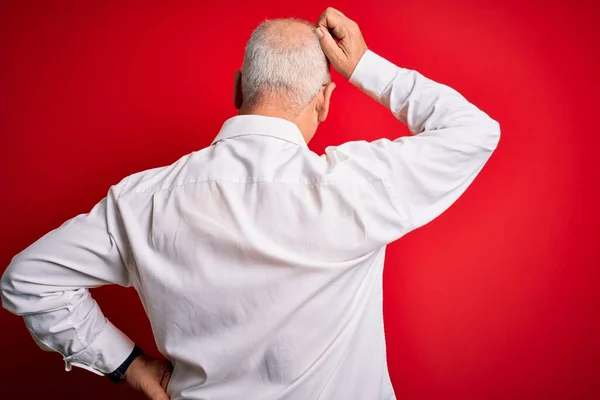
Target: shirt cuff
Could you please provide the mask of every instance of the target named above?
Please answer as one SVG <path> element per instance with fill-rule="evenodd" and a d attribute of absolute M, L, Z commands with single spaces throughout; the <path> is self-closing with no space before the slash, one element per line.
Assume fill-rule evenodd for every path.
<path fill-rule="evenodd" d="M 382 99 L 384 93 L 390 86 L 401 70 L 399 67 L 368 49 L 363 55 L 349 79 L 351 83 L 358 87 L 370 96 L 379 101 Z"/>
<path fill-rule="evenodd" d="M 127 358 L 134 348 L 134 342 L 107 320 L 105 326 L 93 342 L 84 350 L 76 354 L 64 358 L 66 371 L 70 371 L 72 366 L 79 367 L 100 375 L 105 375 L 109 374 L 118 368 Z"/>

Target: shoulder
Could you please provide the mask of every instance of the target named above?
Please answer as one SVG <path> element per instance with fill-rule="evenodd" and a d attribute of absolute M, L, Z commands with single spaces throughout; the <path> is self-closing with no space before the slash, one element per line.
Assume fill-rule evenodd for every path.
<path fill-rule="evenodd" d="M 185 181 L 183 176 L 190 158 L 191 153 L 182 157 L 173 164 L 166 166 L 154 168 L 139 172 L 128 176 L 121 180 L 118 184 L 113 187 L 114 192 L 117 198 L 125 197 L 135 193 L 143 193 L 152 194 L 159 191 L 169 190 Z"/>

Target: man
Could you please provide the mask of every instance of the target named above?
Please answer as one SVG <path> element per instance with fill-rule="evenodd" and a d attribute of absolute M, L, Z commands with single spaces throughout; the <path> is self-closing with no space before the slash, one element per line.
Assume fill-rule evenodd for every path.
<path fill-rule="evenodd" d="M 22 317 L 39 346 L 62 353 L 68 370 L 73 365 L 120 380 L 153 399 L 394 399 L 394 393 L 387 371 L 382 310 L 382 270 L 386 245 L 437 217 L 465 191 L 498 145 L 499 125 L 452 89 L 389 62 L 368 50 L 357 24 L 331 7 L 320 18 L 316 27 L 298 20 L 269 20 L 258 27 L 247 44 L 243 66 L 235 81 L 235 103 L 241 114 L 227 121 L 211 146 L 184 157 L 172 165 L 132 175 L 110 189 L 107 196 L 89 214 L 76 217 L 17 255 L 2 278 L 3 307 Z M 328 148 L 322 157 L 312 153 L 306 145 L 327 116 L 335 84 L 331 82 L 326 56 L 339 73 L 387 108 L 416 135 L 410 138 L 354 142 Z M 87 289 L 110 283 L 136 287 L 149 318 L 158 347 L 169 361 L 149 358 L 104 317 Z"/>

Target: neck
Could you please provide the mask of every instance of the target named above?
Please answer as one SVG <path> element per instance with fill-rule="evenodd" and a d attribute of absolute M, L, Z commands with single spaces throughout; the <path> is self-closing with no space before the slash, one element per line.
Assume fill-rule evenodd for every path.
<path fill-rule="evenodd" d="M 302 113 L 298 116 L 293 116 L 287 111 L 280 108 L 282 107 L 277 107 L 267 104 L 262 104 L 251 107 L 247 107 L 243 106 L 239 111 L 239 115 L 256 115 L 279 118 L 287 120 L 295 124 L 299 129 L 303 137 L 307 144 L 310 139 L 308 132 L 308 130 L 303 122 Z"/>

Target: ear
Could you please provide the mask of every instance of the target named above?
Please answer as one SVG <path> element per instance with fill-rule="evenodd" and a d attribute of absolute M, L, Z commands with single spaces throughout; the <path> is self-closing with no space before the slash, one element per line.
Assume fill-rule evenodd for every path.
<path fill-rule="evenodd" d="M 243 103 L 242 82 L 242 78 L 241 71 L 237 70 L 235 74 L 234 82 L 234 86 L 233 99 L 235 108 L 239 110 L 242 107 Z"/>
<path fill-rule="evenodd" d="M 334 82 L 330 82 L 322 88 L 322 98 L 320 102 L 317 107 L 318 116 L 318 120 L 320 123 L 325 121 L 328 115 L 330 104 L 331 97 L 334 90 L 336 86 Z"/>

